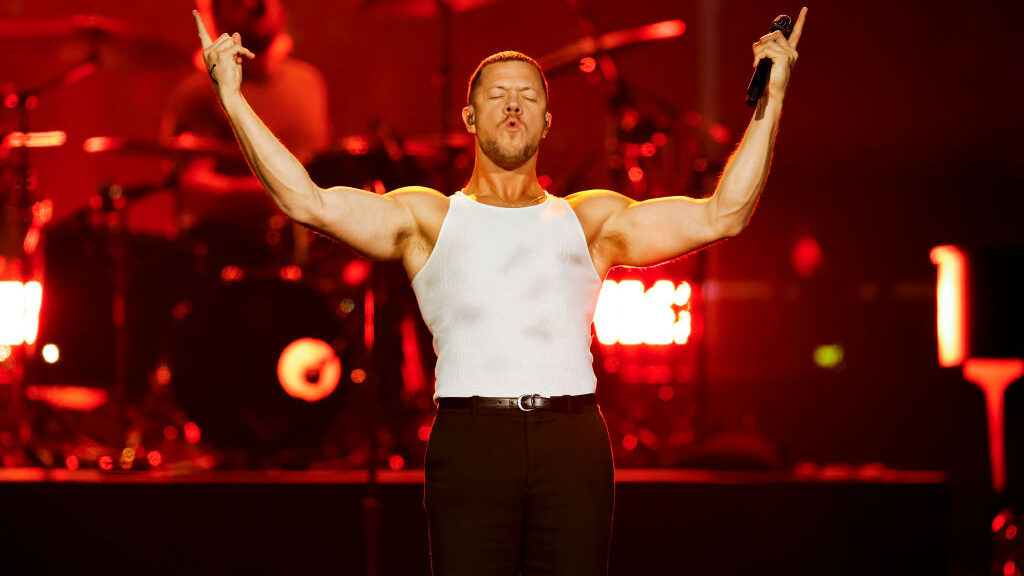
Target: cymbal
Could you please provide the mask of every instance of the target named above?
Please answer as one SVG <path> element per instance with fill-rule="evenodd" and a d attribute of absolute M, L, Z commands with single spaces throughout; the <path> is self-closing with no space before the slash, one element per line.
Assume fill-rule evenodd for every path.
<path fill-rule="evenodd" d="M 685 32 L 686 26 L 682 20 L 668 20 L 634 28 L 611 32 L 595 37 L 590 36 L 579 39 L 539 58 L 538 61 L 548 75 L 560 71 L 578 63 L 581 58 L 594 55 L 603 52 L 608 52 L 643 42 L 655 40 L 674 38 L 680 36 Z"/>
<path fill-rule="evenodd" d="M 394 17 L 421 18 L 433 18 L 439 15 L 438 0 L 350 0 L 351 4 L 359 11 L 375 15 Z M 491 3 L 496 0 L 441 0 L 447 5 L 450 12 L 454 14 L 469 11 Z"/>
<path fill-rule="evenodd" d="M 189 54 L 177 46 L 159 38 L 153 32 L 128 21 L 97 15 L 81 14 L 49 18 L 0 21 L 0 46 L 5 53 L 57 54 L 64 60 L 70 62 L 94 61 L 102 67 L 120 69 L 159 69 L 177 66 L 188 66 L 191 62 Z"/>
<path fill-rule="evenodd" d="M 210 138 L 197 137 L 186 132 L 176 137 L 164 140 L 98 136 L 87 138 L 83 143 L 83 150 L 89 154 L 116 152 L 145 156 L 152 156 L 174 158 L 204 156 L 235 158 L 241 156 L 237 143 Z"/>

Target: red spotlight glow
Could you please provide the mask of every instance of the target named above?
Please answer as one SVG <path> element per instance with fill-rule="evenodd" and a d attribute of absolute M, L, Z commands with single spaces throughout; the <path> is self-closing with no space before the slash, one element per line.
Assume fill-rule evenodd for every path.
<path fill-rule="evenodd" d="M 362 383 L 366 380 L 366 376 L 367 376 L 365 371 L 361 369 L 357 369 L 352 371 L 351 375 L 351 379 L 354 383 L 358 384 Z"/>
<path fill-rule="evenodd" d="M 1015 539 L 1017 532 L 1017 527 L 1012 525 L 1007 527 L 1005 533 L 1006 539 L 1011 540 Z"/>
<path fill-rule="evenodd" d="M 585 73 L 591 73 L 595 71 L 597 67 L 597 62 L 595 58 L 587 56 L 589 57 L 581 58 L 579 65 L 580 70 Z"/>
<path fill-rule="evenodd" d="M 165 439 L 169 441 L 173 441 L 177 439 L 178 435 L 178 430 L 175 426 L 169 425 L 164 427 L 163 431 L 163 435 Z"/>
<path fill-rule="evenodd" d="M 389 458 L 388 462 L 390 469 L 395 471 L 403 469 L 405 464 L 403 457 L 397 454 L 392 454 Z"/>
<path fill-rule="evenodd" d="M 622 440 L 622 445 L 625 450 L 630 451 L 634 450 L 638 444 L 638 439 L 635 435 L 631 434 L 626 434 Z"/>
<path fill-rule="evenodd" d="M 428 442 L 431 430 L 431 426 L 425 425 L 418 428 L 417 432 L 417 436 L 421 442 Z"/>
<path fill-rule="evenodd" d="M 823 262 L 823 252 L 819 244 L 813 236 L 807 235 L 803 235 L 794 244 L 790 254 L 791 262 L 792 266 L 800 277 L 806 279 L 815 275 L 820 268 Z"/>
<path fill-rule="evenodd" d="M 369 275 L 370 271 L 370 264 L 366 260 L 360 259 L 352 259 L 343 269 L 342 274 L 342 278 L 345 283 L 354 286 L 363 283 Z"/>
<path fill-rule="evenodd" d="M 146 457 L 148 463 L 150 467 L 158 467 L 162 462 L 162 456 L 159 451 L 153 450 L 148 453 Z"/>
<path fill-rule="evenodd" d="M 221 270 L 221 279 L 225 282 L 234 282 L 242 280 L 244 276 L 243 270 L 237 266 L 232 265 L 226 266 Z"/>
<path fill-rule="evenodd" d="M 342 139 L 342 147 L 350 154 L 358 156 L 367 154 L 370 149 L 370 142 L 366 137 L 359 135 L 349 136 Z"/>
<path fill-rule="evenodd" d="M 113 469 L 113 459 L 109 456 L 103 456 L 98 459 L 98 464 L 101 470 L 109 471 Z"/>
<path fill-rule="evenodd" d="M 966 317 L 967 263 L 964 253 L 957 247 L 948 245 L 934 247 L 930 253 L 931 262 L 937 266 L 937 283 L 936 287 L 937 305 L 937 322 L 939 365 L 945 367 L 950 367 L 962 364 L 967 353 L 966 349 L 967 323 Z"/>
<path fill-rule="evenodd" d="M 279 383 L 288 395 L 309 402 L 315 402 L 327 397 L 336 389 L 340 381 L 342 372 L 341 362 L 331 346 L 322 340 L 311 338 L 303 338 L 290 343 L 280 354 L 277 369 Z"/>
<path fill-rule="evenodd" d="M 995 533 L 1001 531 L 1006 524 L 1007 518 L 1007 511 L 1002 511 L 993 519 L 991 527 L 992 532 Z"/>
<path fill-rule="evenodd" d="M 281 268 L 280 273 L 281 280 L 296 282 L 302 279 L 302 271 L 300 267 L 295 265 L 289 265 Z"/>
<path fill-rule="evenodd" d="M 190 444 L 195 444 L 199 442 L 201 438 L 201 431 L 198 425 L 193 422 L 187 422 L 184 427 L 184 434 L 186 441 Z"/>
<path fill-rule="evenodd" d="M 69 455 L 65 460 L 65 464 L 68 470 L 77 470 L 79 467 L 79 462 L 78 458 L 74 455 Z"/>
<path fill-rule="evenodd" d="M 628 171 L 628 178 L 634 183 L 642 181 L 644 178 L 644 173 L 642 169 L 638 166 L 633 166 Z"/>
<path fill-rule="evenodd" d="M 59 131 L 37 132 L 30 132 L 26 133 L 16 131 L 8 133 L 0 143 L 0 157 L 6 156 L 6 152 L 12 148 L 18 148 L 22 147 L 27 148 L 54 147 L 61 146 L 65 144 L 67 140 L 66 132 L 58 130 Z"/>
<path fill-rule="evenodd" d="M 1003 576 L 1014 576 L 1016 570 L 1015 561 L 1011 560 L 1005 563 L 1003 567 Z"/>
<path fill-rule="evenodd" d="M 41 402 L 55 408 L 84 412 L 89 412 L 105 404 L 108 399 L 107 391 L 102 389 L 78 386 L 46 386 L 32 385 L 26 387 L 25 394 L 27 399 Z"/>
<path fill-rule="evenodd" d="M 979 386 L 986 396 L 991 475 L 994 490 L 998 493 L 1002 492 L 1006 479 L 1004 432 L 1004 390 L 1024 374 L 1024 359 L 978 359 L 970 358 L 963 364 L 963 374 L 967 380 Z"/>

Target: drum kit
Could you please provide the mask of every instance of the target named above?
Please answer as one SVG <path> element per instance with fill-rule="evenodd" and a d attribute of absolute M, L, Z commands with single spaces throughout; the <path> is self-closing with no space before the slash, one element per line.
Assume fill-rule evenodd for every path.
<path fill-rule="evenodd" d="M 29 119 L 40 94 L 67 87 L 99 69 L 168 68 L 192 62 L 188 55 L 127 22 L 105 16 L 75 16 L 0 22 L 1 44 L 24 50 L 43 45 L 80 64 L 32 90 L 2 94 L 6 106 L 19 112 L 18 129 L 7 133 L 0 148 L 0 184 L 4 229 L 0 239 L 0 279 L 40 279 L 45 287 L 36 348 L 54 343 L 60 350 L 56 363 L 26 356 L 8 419 L 21 423 L 20 445 L 41 446 L 43 436 L 62 436 L 65 447 L 75 442 L 76 466 L 104 450 L 85 451 L 70 436 L 91 435 L 100 446 L 164 446 L 190 423 L 199 427 L 223 466 L 306 466 L 322 455 L 317 448 L 347 401 L 373 367 L 366 332 L 373 324 L 366 292 L 386 289 L 390 304 L 416 315 L 404 275 L 383 265 L 372 267 L 376 280 L 359 271 L 372 269 L 348 250 L 290 224 L 282 213 L 261 214 L 256 223 L 241 222 L 244 210 L 198 215 L 169 238 L 130 232 L 124 216 L 131 204 L 157 193 L 172 193 L 177 211 L 183 209 L 181 173 L 193 161 L 240 159 L 238 144 L 184 134 L 165 140 L 97 136 L 84 140 L 83 153 L 92 156 L 163 159 L 170 168 L 157 182 L 107 185 L 93 195 L 85 208 L 49 225 L 39 215 L 53 204 L 36 193 L 29 151 L 33 147 L 64 144 L 66 140 L 31 130 Z M 445 165 L 460 152 L 467 158 L 474 142 L 468 134 L 454 135 L 444 124 L 438 136 L 402 139 L 383 123 L 375 123 L 366 134 L 350 135 L 306 165 L 311 176 L 320 186 L 343 184 L 381 193 L 405 185 L 427 183 L 428 168 Z M 577 0 L 573 3 L 587 36 L 539 59 L 551 76 L 570 73 L 591 63 L 606 81 L 622 86 L 611 59 L 612 52 L 637 43 L 677 37 L 686 29 L 678 19 L 599 36 Z M 635 118 L 620 125 L 616 169 L 623 174 L 665 145 L 673 130 Z M 453 14 L 474 9 L 492 0 L 364 0 L 357 9 L 410 18 L 437 18 L 446 30 Z M 49 408 L 21 400 L 60 398 L 53 390 L 103 391 L 106 399 L 96 431 L 71 430 L 70 419 L 52 415 L 67 405 L 55 400 Z M 415 400 L 420 411 L 429 411 L 430 386 Z M 33 233 L 42 238 L 37 251 L 25 250 Z M 284 349 L 307 351 L 285 359 Z M 319 344 L 296 348 L 290 345 L 308 340 Z M 400 331 L 377 329 L 379 346 L 385 333 Z M 430 342 L 424 327 L 419 336 Z"/>

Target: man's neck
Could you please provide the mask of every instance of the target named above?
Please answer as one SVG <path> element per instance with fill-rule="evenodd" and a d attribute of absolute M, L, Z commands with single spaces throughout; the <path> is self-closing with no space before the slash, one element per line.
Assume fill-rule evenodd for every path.
<path fill-rule="evenodd" d="M 537 180 L 536 167 L 537 157 L 536 155 L 521 166 L 511 170 L 500 168 L 478 150 L 473 173 L 464 190 L 465 194 L 469 195 L 494 197 L 509 204 L 525 201 L 535 198 L 544 192 Z"/>

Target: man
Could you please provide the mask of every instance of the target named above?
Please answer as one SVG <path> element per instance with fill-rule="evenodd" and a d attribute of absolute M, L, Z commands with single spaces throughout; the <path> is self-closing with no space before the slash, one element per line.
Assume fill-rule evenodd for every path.
<path fill-rule="evenodd" d="M 220 98 L 254 172 L 285 214 L 374 258 L 400 260 L 410 278 L 438 354 L 435 400 L 439 406 L 427 449 L 425 498 L 433 573 L 440 575 L 606 575 L 614 497 L 613 465 L 607 430 L 593 394 L 596 386 L 589 349 L 590 325 L 602 278 L 615 265 L 651 266 L 739 233 L 750 219 L 767 175 L 782 104 L 806 15 L 802 9 L 789 41 L 778 32 L 764 36 L 753 46 L 754 62 L 767 57 L 774 63 L 768 86 L 739 147 L 727 165 L 714 196 L 703 200 L 675 197 L 636 202 L 612 191 L 586 191 L 561 199 L 547 194 L 536 181 L 537 146 L 551 127 L 546 81 L 536 62 L 521 54 L 507 51 L 484 60 L 473 75 L 462 115 L 467 131 L 476 135 L 476 161 L 467 187 L 450 196 L 415 186 L 380 195 L 346 187 L 320 189 L 252 112 L 238 90 L 242 57 L 254 58 L 237 34 L 211 40 L 197 19 L 205 57 Z"/>
<path fill-rule="evenodd" d="M 280 0 L 197 0 L 198 11 L 219 30 L 237 31 L 246 37 L 247 46 L 261 53 L 261 58 L 246 67 L 246 77 L 240 91 L 267 125 L 300 162 L 307 164 L 329 144 L 328 94 L 324 77 L 314 65 L 291 56 L 292 40 L 286 30 L 286 14 Z M 236 158 L 199 158 L 190 162 L 181 175 L 181 200 L 177 226 L 186 237 L 204 244 L 208 264 L 217 271 L 225 264 L 261 266 L 269 264 L 270 252 L 283 252 L 287 245 L 267 246 L 264 240 L 271 228 L 269 221 L 278 211 L 240 156 Z M 199 70 L 181 80 L 168 97 L 161 123 L 161 136 L 171 138 L 186 133 L 199 137 L 231 141 L 234 135 L 215 94 L 211 92 L 206 63 L 198 59 Z M 305 230 L 296 230 L 295 257 L 300 258 L 309 239 Z"/>

